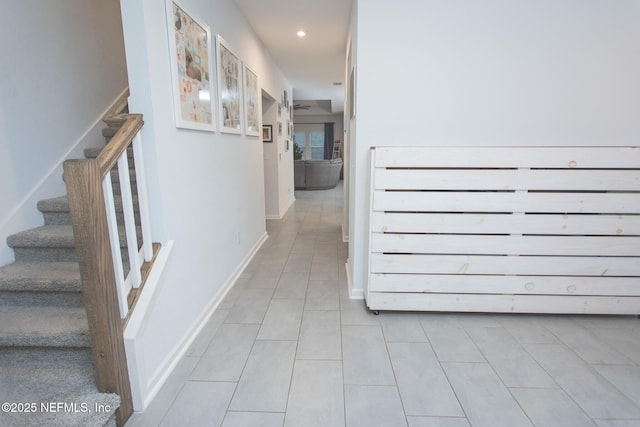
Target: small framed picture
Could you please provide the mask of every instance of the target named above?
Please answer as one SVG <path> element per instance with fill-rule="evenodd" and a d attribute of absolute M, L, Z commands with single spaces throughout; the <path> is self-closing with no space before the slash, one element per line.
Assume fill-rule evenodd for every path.
<path fill-rule="evenodd" d="M 272 125 L 263 125 L 262 130 L 262 138 L 263 142 L 268 143 L 269 143 L 273 142 L 272 133 Z"/>

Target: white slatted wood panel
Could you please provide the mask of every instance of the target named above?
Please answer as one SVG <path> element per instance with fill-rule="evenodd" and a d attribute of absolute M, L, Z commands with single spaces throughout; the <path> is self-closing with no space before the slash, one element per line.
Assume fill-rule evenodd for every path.
<path fill-rule="evenodd" d="M 477 235 L 472 238 L 467 235 L 437 234 L 377 234 L 372 235 L 372 252 L 426 254 L 466 254 L 489 255 L 546 255 L 569 256 L 629 256 L 636 257 L 640 256 L 640 237 L 596 236 L 534 236 L 512 235 Z"/>
<path fill-rule="evenodd" d="M 640 148 L 635 147 L 479 147 L 376 147 L 375 167 L 425 168 L 425 166 L 433 168 L 528 168 L 597 169 L 601 168 L 620 169 L 637 169 L 640 162 Z"/>
<path fill-rule="evenodd" d="M 410 213 L 412 212 L 390 213 L 373 211 L 372 231 L 378 233 L 390 232 L 395 233 L 415 233 L 512 234 L 569 235 L 609 235 L 632 236 L 640 235 L 640 215 L 569 215 L 559 214 L 537 215 L 487 214 Z"/>
<path fill-rule="evenodd" d="M 387 190 L 460 190 L 464 191 L 473 190 L 548 190 L 552 189 L 556 191 L 607 191 L 615 187 L 620 191 L 633 191 L 640 188 L 640 171 L 634 170 L 566 170 L 544 169 L 439 169 L 376 169 L 375 180 L 376 189 Z"/>
<path fill-rule="evenodd" d="M 372 153 L 369 281 L 366 293 L 367 303 L 371 309 L 567 313 L 640 313 L 640 151 L 634 147 L 392 147 L 377 147 Z"/>
<path fill-rule="evenodd" d="M 374 211 L 460 212 L 490 212 L 553 213 L 634 214 L 638 212 L 638 194 L 620 193 L 566 193 L 498 192 L 464 192 L 460 191 L 448 192 L 437 191 L 433 192 L 386 191 L 376 190 L 374 194 Z"/>
<path fill-rule="evenodd" d="M 377 274 L 371 274 L 370 291 L 409 293 L 415 292 L 422 293 L 502 294 L 520 294 L 573 295 L 640 296 L 640 282 L 637 278 L 621 277 L 550 276 L 467 275 L 463 282 L 458 275 Z"/>
<path fill-rule="evenodd" d="M 577 314 L 608 314 L 637 315 L 640 304 L 640 297 L 570 296 L 542 295 L 514 295 L 502 294 L 490 295 L 468 294 L 394 294 L 372 293 L 368 300 L 368 304 L 379 310 L 435 311 L 484 312 L 511 313 L 537 313 L 550 314 L 554 313 Z"/>

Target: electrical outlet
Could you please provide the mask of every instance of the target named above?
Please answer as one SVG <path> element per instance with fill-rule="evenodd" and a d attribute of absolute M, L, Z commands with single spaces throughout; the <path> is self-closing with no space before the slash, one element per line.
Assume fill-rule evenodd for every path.
<path fill-rule="evenodd" d="M 237 243 L 240 244 L 241 240 L 240 233 L 238 230 L 237 235 Z"/>

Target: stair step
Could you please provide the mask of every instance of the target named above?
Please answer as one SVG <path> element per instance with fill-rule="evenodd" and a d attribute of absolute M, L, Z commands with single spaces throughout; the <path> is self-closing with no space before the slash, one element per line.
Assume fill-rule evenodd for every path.
<path fill-rule="evenodd" d="M 63 196 L 44 200 L 38 202 L 38 208 L 43 215 L 45 223 L 45 225 L 70 225 L 71 223 L 69 211 L 69 204 L 67 196 Z M 124 223 L 122 212 L 122 199 L 120 195 L 115 195 L 114 198 L 117 220 L 120 225 Z M 134 207 L 134 211 L 136 214 L 136 222 L 139 226 L 138 203 L 138 196 L 134 194 L 133 197 Z"/>
<path fill-rule="evenodd" d="M 5 402 L 35 402 L 39 410 L 35 413 L 0 413 L 0 425 L 23 426 L 43 425 L 56 426 L 106 426 L 119 405 L 118 395 L 98 392 L 93 379 L 93 366 L 90 349 L 86 348 L 52 348 L 0 348 L 0 401 Z M 40 403 L 48 404 L 52 402 L 62 402 L 75 405 L 82 409 L 85 403 L 87 412 L 78 411 L 46 412 L 40 410 Z M 110 408 L 101 412 L 95 412 L 96 404 L 102 409 Z"/>
<path fill-rule="evenodd" d="M 37 203 L 38 210 L 43 214 L 45 225 L 70 225 L 69 206 L 67 195 L 53 198 L 42 200 Z"/>
<path fill-rule="evenodd" d="M 77 260 L 75 252 L 75 244 L 71 225 L 46 225 L 40 227 L 20 232 L 10 236 L 7 239 L 7 244 L 14 249 L 16 262 L 72 262 Z"/>
<path fill-rule="evenodd" d="M 112 137 L 119 131 L 120 127 L 105 127 L 103 128 L 102 129 L 102 135 L 105 137 Z"/>
<path fill-rule="evenodd" d="M 90 347 L 90 341 L 86 313 L 84 307 L 61 307 L 39 306 L 0 306 L 0 324 L 2 328 L 0 332 L 0 347 Z"/>
<path fill-rule="evenodd" d="M 75 391 L 82 393 L 88 393 L 95 390 L 96 386 L 92 377 L 93 373 L 93 364 L 90 348 L 64 348 L 58 347 L 8 348 L 0 348 L 0 372 L 3 379 L 2 385 L 11 385 L 11 393 L 15 393 L 15 398 L 20 399 L 32 396 L 39 399 L 45 398 L 59 390 L 63 394 L 70 394 Z M 0 385 L 0 399 L 5 398 L 3 401 L 13 401 L 13 399 L 6 400 L 7 396 L 2 395 L 7 391 Z M 48 382 L 53 388 L 45 390 Z"/>
<path fill-rule="evenodd" d="M 93 159 L 97 157 L 104 148 L 104 146 L 102 147 L 93 147 L 85 148 L 84 151 L 84 156 L 89 159 Z"/>
<path fill-rule="evenodd" d="M 7 243 L 14 251 L 17 263 L 42 262 L 73 262 L 77 261 L 72 225 L 45 225 L 36 228 L 20 232 L 10 236 L 7 239 Z M 119 227 L 120 244 L 126 263 L 126 241 L 124 227 Z M 137 233 L 139 239 L 142 231 L 137 227 Z"/>
<path fill-rule="evenodd" d="M 81 292 L 81 283 L 78 263 L 72 262 L 61 262 L 59 263 L 14 263 L 0 268 L 0 291 L 20 291 L 24 290 L 31 291 L 56 292 Z"/>
<path fill-rule="evenodd" d="M 61 263 L 53 263 L 15 263 L 0 268 L 0 305 L 46 305 L 74 307 L 84 306 L 81 291 L 81 282 L 78 264 L 73 262 Z"/>

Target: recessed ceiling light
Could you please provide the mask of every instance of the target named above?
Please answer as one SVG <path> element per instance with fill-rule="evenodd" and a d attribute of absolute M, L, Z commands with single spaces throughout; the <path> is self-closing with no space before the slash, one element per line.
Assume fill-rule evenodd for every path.
<path fill-rule="evenodd" d="M 306 32 L 304 30 L 300 30 L 297 32 L 297 36 L 299 37 L 303 37 L 306 36 Z"/>

